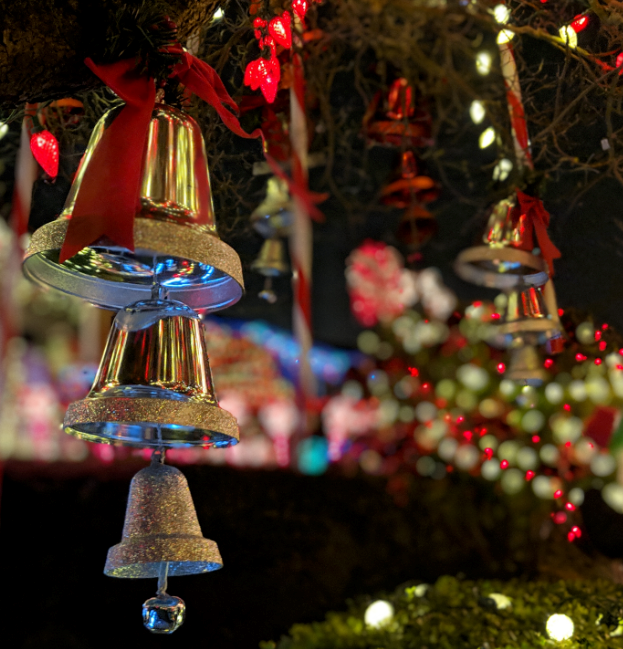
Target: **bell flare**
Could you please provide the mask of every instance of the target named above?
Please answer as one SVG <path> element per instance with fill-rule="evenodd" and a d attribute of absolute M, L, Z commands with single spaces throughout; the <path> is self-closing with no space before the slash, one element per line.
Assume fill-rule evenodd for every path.
<path fill-rule="evenodd" d="M 542 287 L 548 280 L 549 272 L 546 261 L 522 248 L 526 230 L 523 215 L 518 219 L 514 219 L 514 210 L 517 204 L 517 198 L 514 194 L 494 205 L 491 211 L 483 239 L 484 245 L 475 246 L 462 251 L 457 257 L 454 264 L 454 270 L 461 279 L 478 285 L 505 290 L 512 289 L 522 285 Z"/>
<path fill-rule="evenodd" d="M 104 115 L 95 128 L 60 217 L 36 230 L 24 258 L 23 269 L 27 278 L 43 287 L 51 287 L 86 300 L 100 307 L 116 310 L 136 301 L 150 298 L 152 284 L 158 283 L 167 288 L 170 296 L 200 310 L 217 311 L 239 301 L 243 292 L 242 268 L 237 253 L 219 238 L 216 227 L 205 148 L 199 127 L 193 119 L 181 111 L 159 103 L 153 112 L 143 157 L 139 204 L 135 214 L 133 229 L 135 251 L 122 248 L 104 236 L 61 264 L 59 258 L 83 179 L 106 127 L 116 115 L 116 108 Z"/>
<path fill-rule="evenodd" d="M 121 542 L 109 549 L 104 570 L 105 575 L 122 578 L 158 578 L 165 571 L 168 576 L 177 576 L 210 572 L 221 568 L 223 564 L 217 545 L 214 541 L 203 537 L 186 478 L 177 468 L 153 462 L 150 466 L 138 472 L 134 477 L 131 484 Z"/>
<path fill-rule="evenodd" d="M 238 425 L 234 417 L 218 405 L 210 368 L 203 326 L 200 316 L 188 306 L 176 301 L 155 299 L 136 303 L 123 308 L 115 317 L 98 371 L 90 391 L 86 398 L 68 405 L 63 425 L 65 432 L 88 441 L 104 443 L 119 443 L 130 446 L 158 448 L 203 447 L 224 447 L 236 444 L 239 439 Z"/>
<path fill-rule="evenodd" d="M 277 238 L 268 238 L 263 244 L 257 259 L 251 264 L 251 269 L 256 272 L 267 277 L 274 277 L 287 274 L 291 271 L 286 258 L 284 241 Z"/>

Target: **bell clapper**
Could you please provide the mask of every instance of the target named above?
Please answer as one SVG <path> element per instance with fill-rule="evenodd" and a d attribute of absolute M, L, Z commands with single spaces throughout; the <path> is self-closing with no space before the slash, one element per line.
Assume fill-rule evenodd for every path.
<path fill-rule="evenodd" d="M 272 287 L 272 276 L 266 276 L 263 289 L 258 295 L 262 299 L 266 301 L 271 304 L 274 304 L 277 300 L 277 296 L 274 291 Z"/>
<path fill-rule="evenodd" d="M 160 567 L 156 596 L 148 600 L 144 603 L 142 608 L 143 620 L 144 625 L 150 632 L 158 634 L 168 634 L 172 633 L 183 624 L 185 618 L 186 608 L 185 603 L 179 597 L 171 596 L 166 592 L 169 566 L 169 561 L 162 561 Z"/>

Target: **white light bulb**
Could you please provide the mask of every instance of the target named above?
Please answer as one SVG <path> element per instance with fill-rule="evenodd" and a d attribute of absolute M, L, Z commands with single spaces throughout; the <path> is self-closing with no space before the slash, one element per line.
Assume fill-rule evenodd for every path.
<path fill-rule="evenodd" d="M 503 24 L 507 23 L 510 17 L 510 9 L 506 5 L 502 4 L 497 4 L 492 11 L 492 12 L 495 19 L 498 23 Z"/>
<path fill-rule="evenodd" d="M 472 120 L 474 124 L 478 124 L 482 122 L 486 114 L 484 106 L 482 102 L 478 100 L 474 100 L 470 106 L 469 112 Z"/>
<path fill-rule="evenodd" d="M 489 127 L 484 130 L 481 134 L 479 138 L 479 147 L 482 149 L 486 148 L 491 145 L 495 141 L 496 137 L 496 133 L 494 127 Z"/>
<path fill-rule="evenodd" d="M 549 617 L 546 624 L 546 630 L 551 639 L 558 641 L 562 641 L 571 638 L 574 632 L 574 624 L 571 618 L 563 614 L 554 614 Z"/>
<path fill-rule="evenodd" d="M 490 71 L 491 67 L 492 61 L 491 55 L 486 51 L 482 51 L 477 53 L 476 58 L 476 68 L 478 73 L 484 76 L 488 75 Z"/>
<path fill-rule="evenodd" d="M 9 127 L 7 123 L 0 121 L 0 139 L 1 139 L 7 134 Z"/>
<path fill-rule="evenodd" d="M 212 20 L 217 21 L 223 18 L 224 14 L 223 9 L 220 7 L 214 12 Z"/>
<path fill-rule="evenodd" d="M 493 171 L 493 180 L 499 181 L 503 181 L 507 179 L 509 175 L 513 168 L 513 162 L 506 158 L 503 158 L 498 162 Z"/>
<path fill-rule="evenodd" d="M 364 621 L 366 625 L 374 628 L 378 628 L 390 622 L 394 615 L 394 608 L 389 602 L 382 600 L 377 600 L 368 606 L 364 615 Z"/>
<path fill-rule="evenodd" d="M 577 34 L 573 28 L 569 25 L 565 25 L 559 29 L 559 33 L 560 37 L 570 48 L 575 49 L 578 43 L 577 38 Z"/>

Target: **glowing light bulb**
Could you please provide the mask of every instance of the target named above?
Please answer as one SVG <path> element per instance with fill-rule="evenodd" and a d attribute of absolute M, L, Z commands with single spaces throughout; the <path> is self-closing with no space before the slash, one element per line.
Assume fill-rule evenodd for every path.
<path fill-rule="evenodd" d="M 575 16 L 573 20 L 570 25 L 575 32 L 577 33 L 581 31 L 587 27 L 589 23 L 589 16 L 581 14 L 576 16 Z"/>
<path fill-rule="evenodd" d="M 212 22 L 215 22 L 221 20 L 224 16 L 224 12 L 222 8 L 218 7 L 214 13 L 212 18 Z"/>
<path fill-rule="evenodd" d="M 7 123 L 0 121 L 0 139 L 4 138 L 8 131 L 9 127 Z"/>
<path fill-rule="evenodd" d="M 505 44 L 509 42 L 514 38 L 515 34 L 513 31 L 506 29 L 502 29 L 498 34 L 496 38 L 496 43 L 499 45 Z"/>
<path fill-rule="evenodd" d="M 30 142 L 30 147 L 34 157 L 44 170 L 51 178 L 55 178 L 58 174 L 59 158 L 59 145 L 55 136 L 47 130 L 43 130 L 32 134 Z"/>
<path fill-rule="evenodd" d="M 550 638 L 559 642 L 571 638 L 574 632 L 574 623 L 569 616 L 562 614 L 554 614 L 549 617 L 546 624 L 546 630 Z"/>
<path fill-rule="evenodd" d="M 474 124 L 480 124 L 483 120 L 486 114 L 485 108 L 483 103 L 478 100 L 474 100 L 470 106 L 469 113 L 472 120 Z"/>
<path fill-rule="evenodd" d="M 394 609 L 391 603 L 383 600 L 378 600 L 369 605 L 364 614 L 364 621 L 366 625 L 375 628 L 379 628 L 385 625 L 391 621 L 394 615 Z"/>
<path fill-rule="evenodd" d="M 497 164 L 494 168 L 492 176 L 494 181 L 503 181 L 507 179 L 513 169 L 513 165 L 512 161 L 506 158 L 502 158 Z"/>
<path fill-rule="evenodd" d="M 575 49 L 578 43 L 577 36 L 576 32 L 571 25 L 567 25 L 560 28 L 559 33 L 560 37 L 570 48 Z"/>
<path fill-rule="evenodd" d="M 495 141 L 496 137 L 496 133 L 494 127 L 489 127 L 484 131 L 482 132 L 479 138 L 479 147 L 482 149 L 486 148 L 491 145 Z"/>
<path fill-rule="evenodd" d="M 476 58 L 476 69 L 478 73 L 484 76 L 488 75 L 490 73 L 492 62 L 492 58 L 490 54 L 486 51 L 482 51 L 477 53 Z"/>
<path fill-rule="evenodd" d="M 503 24 L 507 23 L 510 17 L 510 9 L 506 5 L 502 4 L 498 4 L 493 8 L 492 12 L 495 19 L 498 23 Z"/>

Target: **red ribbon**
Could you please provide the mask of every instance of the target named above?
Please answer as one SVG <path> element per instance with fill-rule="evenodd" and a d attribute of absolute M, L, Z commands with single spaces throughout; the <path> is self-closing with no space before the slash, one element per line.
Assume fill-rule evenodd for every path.
<path fill-rule="evenodd" d="M 140 186 L 145 146 L 156 95 L 154 79 L 137 71 L 135 59 L 122 60 L 112 64 L 98 65 L 86 58 L 85 64 L 126 103 L 124 107 L 103 134 L 86 169 L 69 224 L 67 234 L 60 255 L 61 264 L 84 248 L 105 237 L 122 247 L 134 251 L 134 218 L 140 207 Z M 238 108 L 214 69 L 176 45 L 168 51 L 181 57 L 170 76 L 215 108 L 224 123 L 233 133 L 245 138 L 264 138 L 261 129 L 248 133 L 243 130 L 236 116 L 229 108 L 238 113 Z M 271 157 L 265 154 L 268 162 L 276 175 L 286 180 L 291 192 L 300 198 L 311 216 L 319 220 L 323 216 L 314 205 L 326 198 L 293 181 L 281 169 Z"/>
<path fill-rule="evenodd" d="M 521 217 L 525 215 L 525 231 L 522 237 L 521 249 L 530 251 L 536 246 L 535 235 L 542 255 L 548 265 L 550 272 L 550 276 L 554 276 L 554 269 L 553 260 L 561 257 L 561 253 L 549 237 L 547 230 L 551 216 L 545 209 L 541 200 L 517 190 L 519 209 L 515 208 L 513 219 L 515 226 Z"/>

